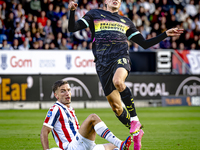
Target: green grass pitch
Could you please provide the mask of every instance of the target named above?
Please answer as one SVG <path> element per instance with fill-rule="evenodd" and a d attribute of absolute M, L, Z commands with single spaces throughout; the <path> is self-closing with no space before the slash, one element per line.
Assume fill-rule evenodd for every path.
<path fill-rule="evenodd" d="M 200 107 L 152 107 L 148 108 L 137 108 L 137 113 L 139 117 L 141 122 L 144 126 L 144 131 L 145 133 L 142 140 L 142 150 L 200 150 Z M 47 110 L 0 110 L 0 150 L 43 150 L 40 142 L 40 133 L 45 116 L 46 116 Z M 115 116 L 111 109 L 76 109 L 76 114 L 79 120 L 80 125 L 89 114 L 94 113 L 98 114 L 116 136 L 123 140 L 129 135 L 129 130 L 124 127 L 118 120 Z M 50 143 L 50 147 L 56 147 L 55 141 L 50 133 L 49 137 Z M 101 138 L 97 134 L 96 143 L 98 144 L 103 143 L 107 143 L 107 141 Z M 130 149 L 133 150 L 133 144 Z"/>

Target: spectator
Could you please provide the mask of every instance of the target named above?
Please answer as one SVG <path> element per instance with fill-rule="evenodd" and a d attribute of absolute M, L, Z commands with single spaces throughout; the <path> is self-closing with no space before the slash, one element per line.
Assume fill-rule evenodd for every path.
<path fill-rule="evenodd" d="M 138 27 L 142 25 L 142 21 L 140 17 L 139 18 L 138 14 L 134 14 L 133 17 L 132 21 L 136 27 Z"/>
<path fill-rule="evenodd" d="M 82 3 L 78 9 L 77 8 L 76 14 L 78 18 L 79 19 L 83 17 L 88 11 L 89 10 L 85 9 L 83 4 Z"/>
<path fill-rule="evenodd" d="M 74 32 L 74 42 L 75 44 L 79 44 L 86 40 L 87 42 L 88 36 L 87 38 L 87 33 L 84 28 L 83 30 L 81 30 Z"/>
<path fill-rule="evenodd" d="M 57 33 L 61 32 L 62 34 L 62 24 L 61 20 L 58 20 L 56 26 L 53 31 L 55 36 L 57 36 Z"/>
<path fill-rule="evenodd" d="M 32 22 L 31 27 L 31 32 L 32 38 L 34 36 L 37 31 L 36 24 L 35 22 Z"/>
<path fill-rule="evenodd" d="M 25 40 L 27 40 L 29 45 L 32 45 L 33 39 L 31 35 L 31 32 L 29 31 L 27 31 L 25 35 Z"/>
<path fill-rule="evenodd" d="M 40 16 L 37 20 L 37 22 L 42 24 L 43 27 L 47 25 L 46 24 L 48 19 L 46 16 L 46 12 L 45 11 L 41 11 L 41 15 Z"/>
<path fill-rule="evenodd" d="M 158 35 L 161 34 L 161 30 L 160 25 L 159 23 L 155 23 L 153 26 L 153 27 L 151 31 L 151 32 L 155 32 L 157 36 Z"/>
<path fill-rule="evenodd" d="M 51 42 L 50 45 L 50 49 L 53 50 L 57 50 L 59 49 L 55 46 L 54 42 Z"/>
<path fill-rule="evenodd" d="M 60 8 L 60 6 L 55 6 L 54 13 L 55 14 L 53 14 L 56 19 L 57 22 L 61 17 Z"/>
<path fill-rule="evenodd" d="M 91 10 L 92 9 L 97 9 L 98 7 L 98 5 L 97 0 L 91 0 L 88 4 Z"/>
<path fill-rule="evenodd" d="M 30 4 L 30 8 L 33 15 L 34 14 L 37 16 L 39 16 L 41 9 L 41 4 L 40 0 L 31 0 Z"/>
<path fill-rule="evenodd" d="M 160 43 L 159 43 L 155 45 L 151 47 L 149 48 L 151 49 L 159 49 L 160 47 Z M 153 38 L 157 36 L 157 33 L 156 32 L 152 32 L 151 35 L 152 39 Z"/>
<path fill-rule="evenodd" d="M 22 17 L 20 16 L 25 15 L 25 12 L 23 8 L 22 9 L 22 4 L 19 3 L 14 11 L 14 14 L 16 19 Z"/>
<path fill-rule="evenodd" d="M 190 3 L 185 6 L 185 7 L 187 14 L 191 16 L 191 17 L 195 17 L 196 14 L 197 16 L 197 11 L 195 5 L 194 4 L 194 0 L 190 0 Z"/>
<path fill-rule="evenodd" d="M 41 37 L 40 32 L 37 31 L 35 34 L 35 36 L 33 38 L 33 42 L 37 41 L 43 38 Z"/>
<path fill-rule="evenodd" d="M 49 19 L 48 18 L 46 26 L 45 25 L 44 30 L 46 37 L 49 33 L 53 33 L 53 32 L 51 24 L 51 20 Z"/>
<path fill-rule="evenodd" d="M 82 43 L 78 45 L 77 50 L 87 50 L 87 43 L 88 42 L 84 41 Z"/>
<path fill-rule="evenodd" d="M 154 5 L 153 0 L 149 0 L 150 10 L 149 8 L 149 13 L 152 14 L 155 12 L 155 3 Z"/>
<path fill-rule="evenodd" d="M 185 46 L 183 42 L 182 41 L 179 45 L 178 49 L 181 50 L 185 50 Z"/>
<path fill-rule="evenodd" d="M 4 21 L 5 26 L 7 35 L 8 36 L 8 40 L 11 41 L 12 41 L 12 40 L 14 37 L 14 28 L 15 30 L 14 23 L 14 13 L 12 12 L 10 12 L 8 16 Z"/>
<path fill-rule="evenodd" d="M 41 39 L 37 41 L 39 45 L 38 49 L 43 49 L 44 45 L 44 43 L 42 39 Z"/>
<path fill-rule="evenodd" d="M 62 14 L 61 23 L 62 29 L 62 33 L 67 36 L 69 36 L 68 33 L 69 33 L 68 30 L 68 20 L 66 14 L 64 14 L 63 16 Z"/>
<path fill-rule="evenodd" d="M 24 26 L 21 30 L 21 32 L 24 36 L 26 33 L 26 32 L 30 31 L 30 27 L 28 23 L 29 22 L 25 22 Z"/>
<path fill-rule="evenodd" d="M 59 47 L 60 43 L 61 45 L 62 40 L 63 36 L 62 38 L 62 34 L 63 33 L 59 32 L 56 37 L 55 43 L 54 41 L 56 47 Z"/>
<path fill-rule="evenodd" d="M 67 40 L 67 48 L 70 50 L 74 49 L 73 48 L 73 41 L 71 40 L 72 39 L 68 37 Z"/>
<path fill-rule="evenodd" d="M 37 25 L 38 20 L 37 22 L 38 17 L 35 15 L 33 17 L 33 23 L 34 21 Z"/>
<path fill-rule="evenodd" d="M 92 40 L 92 34 L 89 28 L 90 27 L 86 28 L 85 29 L 87 35 L 87 39 L 84 40 L 88 42 L 87 43 L 91 42 Z"/>
<path fill-rule="evenodd" d="M 172 42 L 171 45 L 171 47 L 169 48 L 176 50 L 177 48 L 177 43 L 176 42 Z"/>
<path fill-rule="evenodd" d="M 36 33 L 39 32 L 41 37 L 45 37 L 44 42 L 50 43 L 55 38 L 60 31 L 65 39 L 67 37 L 67 45 L 68 49 L 73 49 L 72 47 L 74 40 L 78 45 L 78 49 L 82 47 L 82 43 L 85 41 L 90 44 L 92 38 L 90 30 L 85 29 L 88 38 L 81 40 L 78 43 L 75 35 L 67 31 L 68 25 L 68 18 L 69 12 L 67 6 L 69 0 L 59 0 L 55 1 L 49 0 L 29 0 L 25 1 L 13 0 L 9 0 L 1 4 L 0 11 L 0 29 L 1 37 L 6 36 L 9 44 L 10 43 L 14 42 L 13 39 L 17 38 L 20 46 L 25 39 L 29 41 L 29 45 L 31 46 Z M 196 47 L 196 49 L 199 49 L 199 36 L 194 36 L 200 34 L 200 1 L 191 0 L 175 1 L 176 3 L 171 2 L 173 1 L 161 0 L 123 0 L 122 4 L 120 9 L 121 15 L 127 15 L 134 23 L 140 32 L 144 35 L 154 32 L 158 33 L 163 32 L 168 28 L 175 27 L 184 28 L 187 32 L 190 31 L 191 35 L 190 34 L 189 42 L 185 39 L 185 35 L 181 35 L 176 41 L 178 46 L 183 41 L 186 48 Z M 81 17 L 89 10 L 98 7 L 102 7 L 102 1 L 94 0 L 82 0 L 77 0 L 79 3 L 79 7 L 77 11 L 76 10 L 77 19 Z M 154 26 L 150 26 L 150 24 L 156 26 L 159 24 L 159 26 L 156 30 Z M 164 43 L 160 43 L 161 48 L 164 47 Z M 170 40 L 170 46 L 175 41 Z M 29 29 L 31 32 L 31 36 L 26 36 L 30 34 Z M 46 12 L 46 18 L 44 17 Z M 43 29 L 41 26 L 42 23 Z"/>
<path fill-rule="evenodd" d="M 4 39 L 2 45 L 1 49 L 4 50 L 12 50 L 11 46 L 9 45 L 11 44 L 8 44 L 6 39 Z"/>
<path fill-rule="evenodd" d="M 179 22 L 183 22 L 184 21 L 183 14 L 183 13 L 180 8 L 177 8 L 177 10 L 175 16 L 177 21 Z"/>
<path fill-rule="evenodd" d="M 49 33 L 46 37 L 45 39 L 44 37 L 44 43 L 46 43 L 50 44 L 55 38 L 54 34 L 53 33 Z"/>
<path fill-rule="evenodd" d="M 41 37 L 45 37 L 46 33 L 45 34 L 44 29 L 41 23 L 39 21 L 37 31 L 39 32 Z"/>
<path fill-rule="evenodd" d="M 67 42 L 66 38 L 62 38 L 61 42 L 59 46 L 59 49 L 62 50 L 68 50 L 67 46 Z"/>
<path fill-rule="evenodd" d="M 39 49 L 39 45 L 38 41 L 36 41 L 33 43 L 33 47 L 30 49 L 37 50 Z"/>
<path fill-rule="evenodd" d="M 67 14 L 67 10 L 63 5 L 61 8 L 60 14 L 61 18 L 62 16 Z"/>
<path fill-rule="evenodd" d="M 48 10 L 46 14 L 47 18 L 54 22 L 56 21 L 56 17 L 55 19 L 53 9 L 53 4 L 51 2 L 48 7 Z"/>
<path fill-rule="evenodd" d="M 47 50 L 49 50 L 50 46 L 48 43 L 45 43 L 44 45 L 44 49 Z"/>
<path fill-rule="evenodd" d="M 78 50 L 78 44 L 74 44 L 73 46 L 73 50 Z"/>
<path fill-rule="evenodd" d="M 29 47 L 28 42 L 29 41 L 25 40 L 22 45 L 19 46 L 19 50 L 29 50 Z"/>
<path fill-rule="evenodd" d="M 53 6 L 53 5 L 51 2 L 48 7 L 48 11 L 46 13 L 47 18 L 51 20 L 52 22 L 53 23 L 57 21 L 54 15 Z"/>
<path fill-rule="evenodd" d="M 5 1 L 0 7 L 0 13 L 1 19 L 5 20 L 4 19 L 6 18 L 6 14 L 8 13 L 7 9 L 7 5 Z"/>
<path fill-rule="evenodd" d="M 29 13 L 27 18 L 26 21 L 29 25 L 30 27 L 33 21 L 33 15 Z"/>
<path fill-rule="evenodd" d="M 19 50 L 19 43 L 18 39 L 14 39 L 13 42 L 11 49 L 15 50 Z"/>
<path fill-rule="evenodd" d="M 23 40 L 21 39 L 22 37 L 22 36 L 20 24 L 19 22 L 16 22 L 16 26 L 15 31 L 14 38 L 18 38 L 19 40 Z"/>
<path fill-rule="evenodd" d="M 91 41 L 88 45 L 88 49 L 91 50 L 92 50 L 92 43 Z"/>

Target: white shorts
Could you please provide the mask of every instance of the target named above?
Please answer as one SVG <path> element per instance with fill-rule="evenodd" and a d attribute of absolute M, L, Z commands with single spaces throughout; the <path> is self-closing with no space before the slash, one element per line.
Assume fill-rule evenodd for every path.
<path fill-rule="evenodd" d="M 91 150 L 96 146 L 95 142 L 85 138 L 77 132 L 77 133 L 76 135 L 68 145 L 67 149 L 64 150 Z"/>

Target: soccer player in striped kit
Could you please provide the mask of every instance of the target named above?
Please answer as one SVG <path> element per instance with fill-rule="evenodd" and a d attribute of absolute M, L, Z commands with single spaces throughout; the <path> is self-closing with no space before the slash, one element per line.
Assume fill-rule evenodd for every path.
<path fill-rule="evenodd" d="M 130 135 L 124 142 L 119 139 L 110 131 L 106 125 L 96 114 L 92 114 L 88 116 L 81 126 L 79 126 L 78 120 L 75 114 L 74 109 L 70 106 L 71 100 L 71 93 L 70 86 L 67 81 L 58 80 L 60 81 L 55 82 L 52 88 L 55 96 L 57 100 L 56 102 L 49 110 L 44 121 L 40 136 L 42 145 L 44 150 L 48 150 L 49 146 L 48 135 L 51 131 L 58 147 L 64 150 L 112 150 L 117 148 L 120 150 L 129 150 L 131 143 L 131 139 Z M 111 143 L 96 145 L 95 142 L 96 132 L 100 136 L 105 139 Z"/>

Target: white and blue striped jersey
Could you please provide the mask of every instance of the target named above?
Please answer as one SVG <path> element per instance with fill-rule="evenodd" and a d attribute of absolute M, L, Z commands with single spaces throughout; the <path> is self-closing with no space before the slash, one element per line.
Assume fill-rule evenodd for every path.
<path fill-rule="evenodd" d="M 55 140 L 58 146 L 62 149 L 66 149 L 68 145 L 76 134 L 79 128 L 79 125 L 77 117 L 76 117 L 74 109 L 70 106 L 69 108 L 64 105 L 58 101 L 49 109 L 43 125 L 47 126 L 51 128 L 52 128 L 52 133 Z"/>

